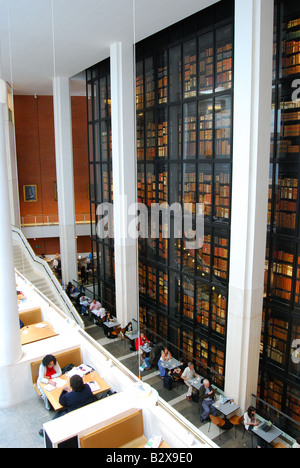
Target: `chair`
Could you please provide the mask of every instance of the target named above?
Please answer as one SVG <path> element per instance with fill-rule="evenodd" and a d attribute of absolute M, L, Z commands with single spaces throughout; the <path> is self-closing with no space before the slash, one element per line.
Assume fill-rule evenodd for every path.
<path fill-rule="evenodd" d="M 222 428 L 225 424 L 226 423 L 225 420 L 217 416 L 214 416 L 210 414 L 209 416 L 210 420 L 209 431 L 207 432 L 210 432 L 211 426 L 212 423 L 219 428 L 219 434 L 221 440 Z"/>
<path fill-rule="evenodd" d="M 236 437 L 236 433 L 237 427 L 238 427 L 243 424 L 244 418 L 243 416 L 239 417 L 238 415 L 233 415 L 229 420 L 231 423 L 235 428 L 235 439 Z"/>
<path fill-rule="evenodd" d="M 279 443 L 278 443 L 272 448 L 286 449 L 288 448 L 285 444 Z"/>
<path fill-rule="evenodd" d="M 120 334 L 121 330 L 121 327 L 118 327 L 116 330 L 111 333 L 114 337 L 116 337 Z"/>
<path fill-rule="evenodd" d="M 125 348 L 126 348 L 126 344 L 125 333 L 125 328 L 122 328 L 120 331 L 120 335 L 122 340 L 124 343 Z"/>
<path fill-rule="evenodd" d="M 254 436 L 253 432 L 251 431 L 247 431 L 245 425 L 244 427 L 242 439 L 244 439 L 244 438 L 246 431 L 249 435 L 250 433 L 251 439 L 252 448 L 254 448 L 253 440 Z"/>

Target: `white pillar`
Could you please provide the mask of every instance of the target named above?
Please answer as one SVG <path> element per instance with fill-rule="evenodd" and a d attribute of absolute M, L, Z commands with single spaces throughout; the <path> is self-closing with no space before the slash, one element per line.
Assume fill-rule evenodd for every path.
<path fill-rule="evenodd" d="M 1 215 L 0 238 L 0 281 L 2 294 L 1 295 L 0 322 L 0 374 L 4 373 L 1 367 L 6 367 L 18 362 L 22 356 L 21 338 L 20 331 L 18 308 L 16 292 L 16 282 L 15 275 L 10 210 L 10 206 L 8 194 L 8 180 L 6 154 L 5 127 L 4 120 L 4 108 L 6 105 L 6 84 L 0 78 L 0 211 Z M 1 384 L 0 393 L 0 403 L 2 400 L 2 395 L 6 390 L 2 385 L 9 386 L 11 382 L 5 382 Z"/>
<path fill-rule="evenodd" d="M 135 98 L 134 53 L 132 44 L 117 43 L 112 45 L 110 50 L 111 62 L 111 91 L 112 113 L 112 146 L 113 168 L 114 216 L 115 267 L 116 299 L 116 304 L 118 320 L 125 326 L 133 318 L 137 320 L 138 316 L 138 293 L 137 240 L 128 237 L 128 225 L 133 218 L 128 215 L 128 208 L 137 202 L 136 165 Z"/>
<path fill-rule="evenodd" d="M 251 403 L 251 394 L 257 394 L 264 282 L 264 272 L 266 247 L 270 144 L 272 76 L 273 28 L 274 0 L 235 0 L 235 62 L 233 159 L 231 245 L 229 299 L 226 362 L 225 393 L 236 400 L 244 411 Z"/>
<path fill-rule="evenodd" d="M 18 178 L 15 134 L 15 128 L 13 104 L 13 94 L 8 84 L 6 84 L 7 105 L 5 106 L 4 113 L 4 122 L 6 145 L 7 164 L 9 195 L 11 219 L 12 225 L 21 228 L 20 213 L 19 190 Z M 11 120 L 9 110 L 11 111 L 12 118 Z"/>
<path fill-rule="evenodd" d="M 55 141 L 56 163 L 58 207 L 59 215 L 60 241 L 62 272 L 62 277 L 65 287 L 69 281 L 78 280 L 77 257 L 77 246 L 75 228 L 75 208 L 74 185 L 73 156 L 72 133 L 71 104 L 69 79 L 64 77 L 55 77 L 53 83 L 54 118 L 55 128 Z"/>

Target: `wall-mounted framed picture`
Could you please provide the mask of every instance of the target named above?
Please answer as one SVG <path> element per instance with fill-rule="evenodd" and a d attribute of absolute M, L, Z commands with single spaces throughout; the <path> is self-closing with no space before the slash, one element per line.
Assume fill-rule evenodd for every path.
<path fill-rule="evenodd" d="M 37 185 L 24 185 L 23 188 L 24 198 L 24 202 L 36 202 L 38 201 L 37 192 Z"/>

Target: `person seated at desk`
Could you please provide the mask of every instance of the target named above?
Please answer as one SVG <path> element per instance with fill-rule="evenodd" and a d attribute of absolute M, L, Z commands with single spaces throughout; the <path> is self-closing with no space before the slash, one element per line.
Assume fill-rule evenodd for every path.
<path fill-rule="evenodd" d="M 73 286 L 71 282 L 69 282 L 66 289 L 66 294 L 70 297 L 71 290 Z"/>
<path fill-rule="evenodd" d="M 182 378 L 182 374 L 186 366 L 185 366 L 183 358 L 180 358 L 179 360 L 181 364 L 181 365 L 172 370 L 171 370 L 167 373 L 172 376 L 175 381 L 183 381 Z"/>
<path fill-rule="evenodd" d="M 49 402 L 41 387 L 40 388 L 40 383 L 49 384 L 55 386 L 53 379 L 60 377 L 62 373 L 61 369 L 54 355 L 48 355 L 44 357 L 44 358 L 39 368 L 39 374 L 37 382 L 37 386 L 40 392 L 46 408 L 49 411 L 51 407 Z"/>
<path fill-rule="evenodd" d="M 63 389 L 59 399 L 59 403 L 64 408 L 57 412 L 53 419 L 54 420 L 59 418 L 71 412 L 93 403 L 97 400 L 93 394 L 88 384 L 84 384 L 83 379 L 78 375 L 73 375 L 70 380 L 70 386 Z M 44 437 L 44 432 L 42 428 L 39 432 L 40 437 Z"/>
<path fill-rule="evenodd" d="M 168 349 L 169 348 L 165 347 L 161 354 L 161 356 L 158 362 L 158 367 L 160 371 L 160 375 L 162 379 L 163 379 L 166 373 L 166 369 L 162 366 L 162 363 L 166 363 L 168 361 L 172 359 L 172 355 Z"/>
<path fill-rule="evenodd" d="M 83 295 L 81 296 L 80 297 L 79 303 L 80 311 L 80 315 L 84 315 L 87 314 L 88 316 L 87 310 L 89 303 L 88 305 L 89 298 L 87 296 Z"/>
<path fill-rule="evenodd" d="M 102 320 L 103 327 L 104 331 L 104 334 L 108 337 L 106 338 L 111 338 L 112 336 L 112 334 L 113 328 L 110 328 L 105 325 L 105 322 L 113 322 L 115 319 L 111 314 L 108 310 Z"/>
<path fill-rule="evenodd" d="M 252 433 L 253 434 L 255 434 L 254 428 L 258 426 L 259 426 L 259 422 L 256 416 L 256 410 L 254 407 L 250 406 L 247 411 L 244 415 L 244 422 L 245 430 Z M 257 439 L 258 445 L 257 443 L 257 448 L 266 448 L 266 444 L 264 440 L 257 436 L 258 441 Z"/>
<path fill-rule="evenodd" d="M 79 292 L 78 288 L 74 285 L 73 284 L 70 291 L 70 295 L 73 297 L 76 297 L 79 293 Z"/>
<path fill-rule="evenodd" d="M 149 342 L 148 338 L 146 337 L 144 333 L 141 333 L 140 337 L 136 339 L 135 343 L 135 347 L 136 351 L 139 351 L 140 346 L 142 346 Z"/>
<path fill-rule="evenodd" d="M 214 402 L 216 390 L 213 389 L 209 381 L 210 380 L 205 379 L 201 388 L 200 387 L 199 396 L 199 404 L 201 404 L 204 411 L 202 414 L 201 418 L 201 422 L 205 422 L 208 418 L 210 413 L 211 414 L 216 417 L 217 413 L 216 409 L 212 406 Z"/>
<path fill-rule="evenodd" d="M 61 394 L 59 400 L 60 405 L 64 407 L 63 414 L 61 412 L 59 416 L 73 411 L 81 408 L 87 405 L 96 401 L 96 399 L 92 392 L 89 385 L 84 383 L 82 378 L 78 375 L 73 375 L 70 380 L 70 387 L 63 389 Z"/>
<path fill-rule="evenodd" d="M 187 396 L 186 395 L 187 400 L 191 402 L 192 392 L 193 394 L 193 387 L 188 382 L 197 377 L 200 377 L 196 373 L 194 368 L 194 364 L 191 362 L 190 362 L 182 374 L 181 377 L 184 382 L 188 387 L 188 391 Z"/>
<path fill-rule="evenodd" d="M 130 344 L 130 349 L 131 351 L 135 351 L 135 341 L 130 339 L 128 335 L 132 333 L 133 331 L 133 327 L 132 322 L 129 322 L 125 328 L 124 333 L 125 338 L 129 340 Z"/>
<path fill-rule="evenodd" d="M 93 321 L 93 315 L 97 315 L 97 311 L 101 309 L 102 308 L 102 304 L 101 306 L 100 302 L 96 301 L 94 298 L 90 306 L 90 311 L 89 320 L 92 321 Z"/>

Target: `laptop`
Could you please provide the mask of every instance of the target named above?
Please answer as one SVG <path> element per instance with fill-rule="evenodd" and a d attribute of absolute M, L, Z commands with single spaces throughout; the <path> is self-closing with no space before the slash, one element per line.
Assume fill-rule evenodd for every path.
<path fill-rule="evenodd" d="M 273 425 L 272 424 L 264 423 L 263 424 L 260 428 L 262 430 L 267 433 L 268 432 L 272 429 Z"/>

